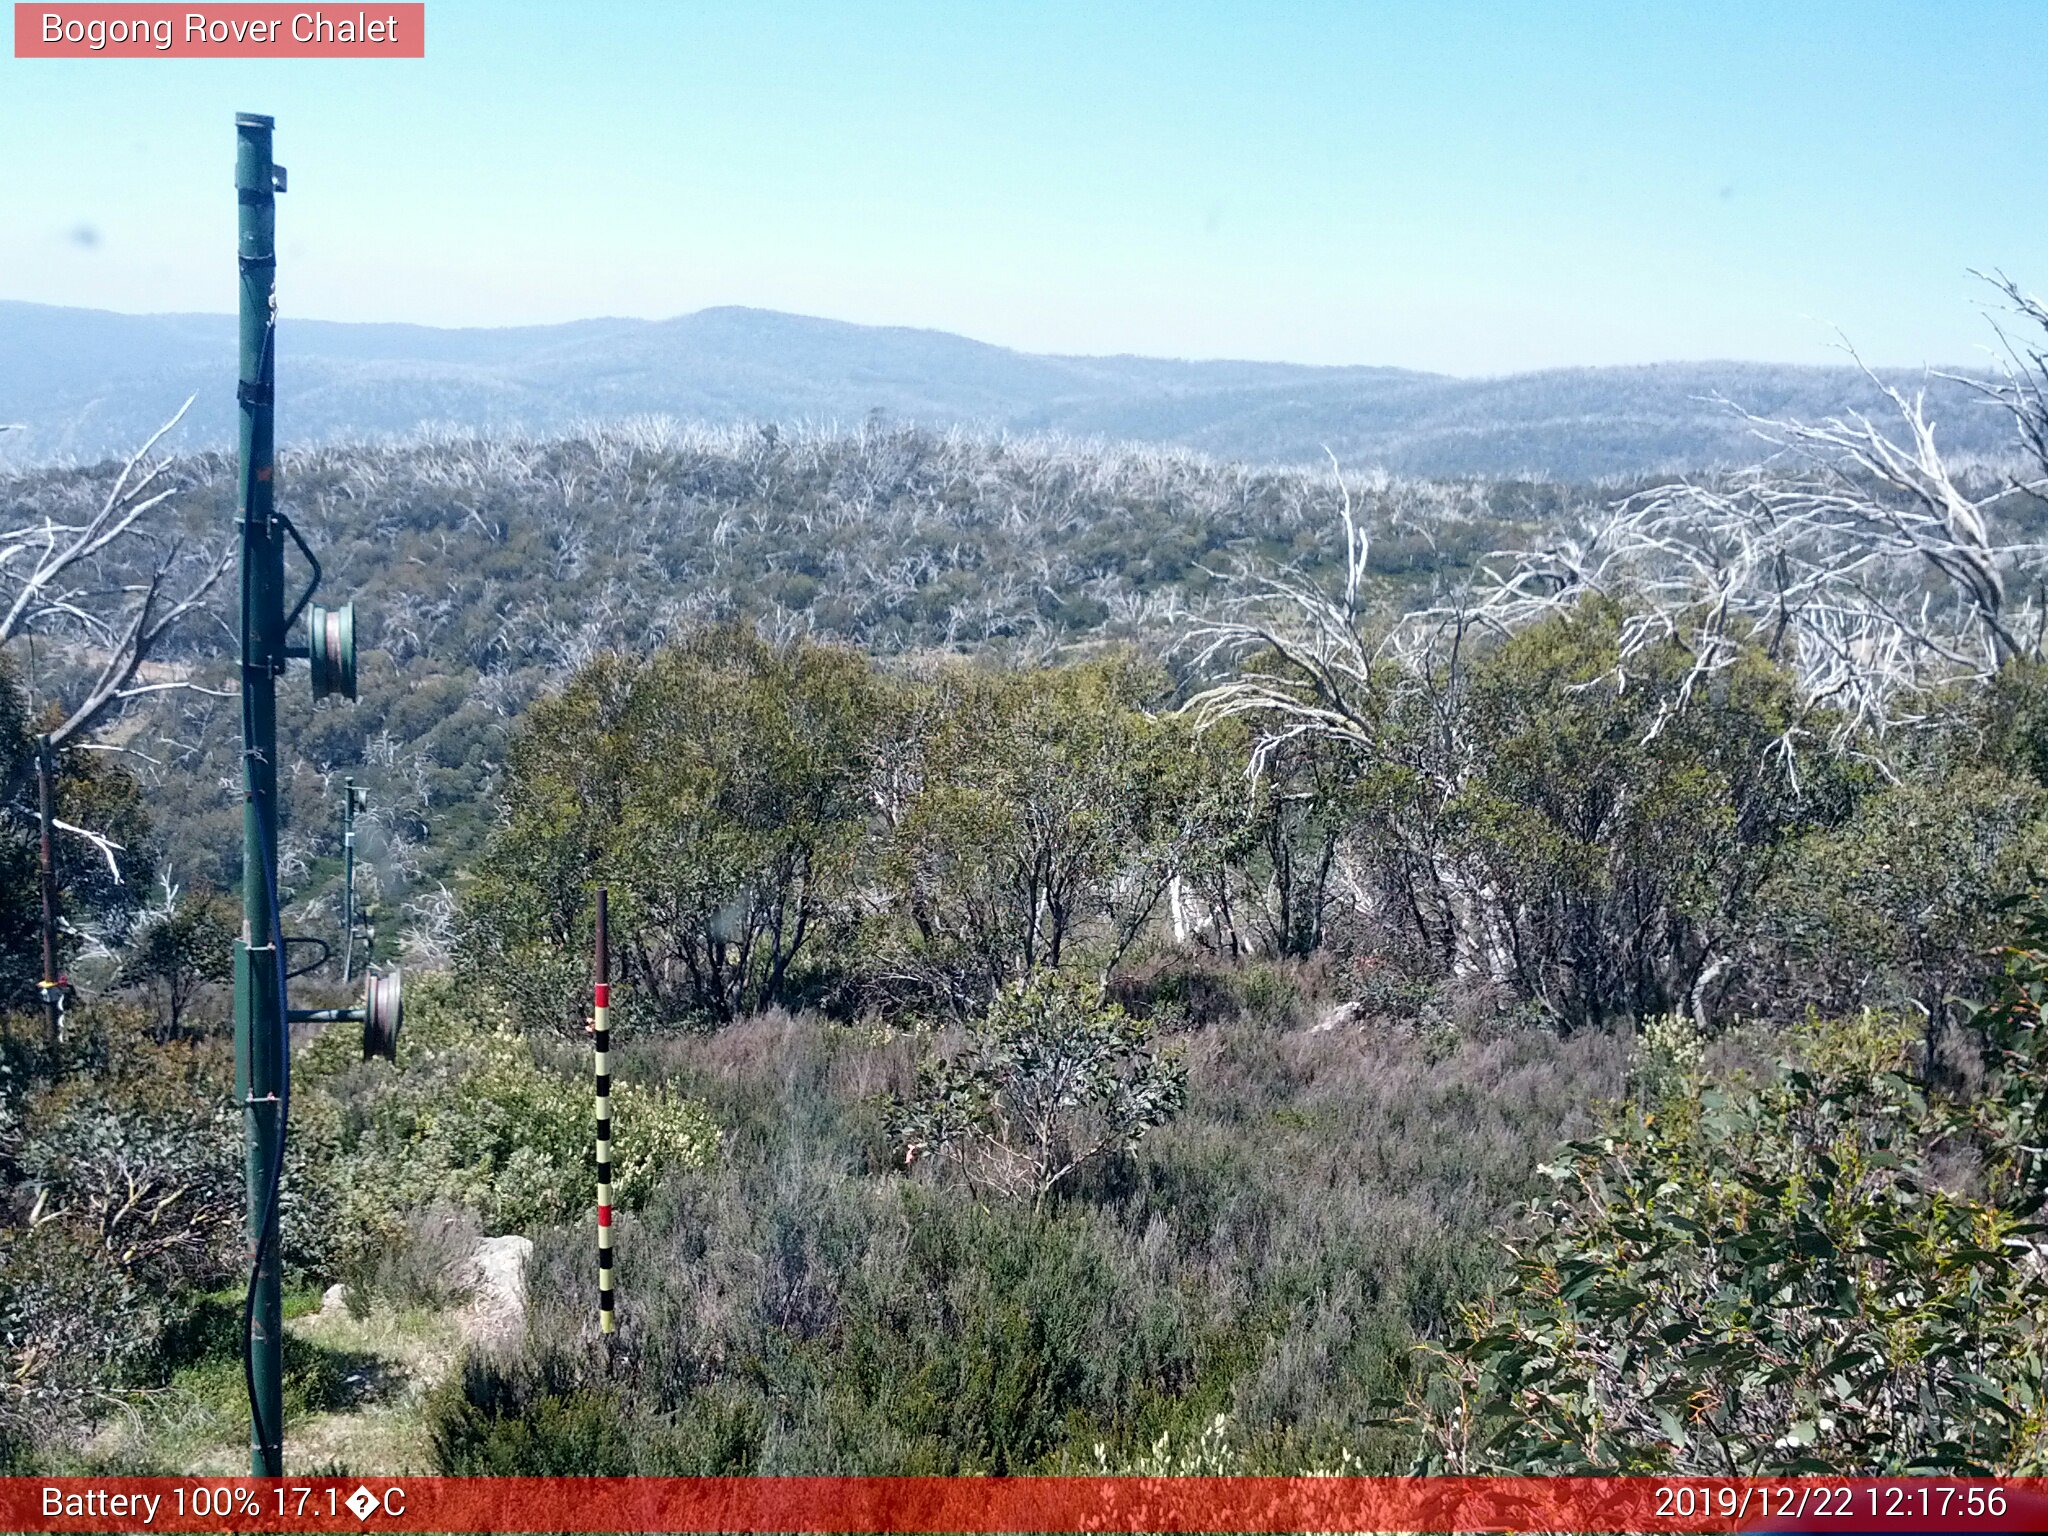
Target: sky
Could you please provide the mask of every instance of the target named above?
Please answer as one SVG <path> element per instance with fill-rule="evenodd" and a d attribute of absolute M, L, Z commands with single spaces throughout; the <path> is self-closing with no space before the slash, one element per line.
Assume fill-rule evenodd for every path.
<path fill-rule="evenodd" d="M 471 326 L 676 314 L 727 303 L 956 332 L 1025 350 L 1393 365 L 1462 374 L 1707 357 L 1838 363 L 1842 338 L 1887 367 L 1981 362 L 1991 293 L 1968 270 L 2001 267 L 2037 292 L 2048 286 L 2048 2 L 1686 4 L 1669 1 L 1094 3 L 636 0 L 428 0 L 423 61 L 0 60 L 0 297 L 143 313 L 233 308 L 233 112 L 270 112 L 291 189 L 279 203 L 281 307 L 304 317 Z"/>

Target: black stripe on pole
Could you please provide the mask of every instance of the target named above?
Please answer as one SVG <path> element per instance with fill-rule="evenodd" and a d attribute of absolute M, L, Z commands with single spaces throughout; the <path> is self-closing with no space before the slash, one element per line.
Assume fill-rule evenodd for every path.
<path fill-rule="evenodd" d="M 600 886 L 596 892 L 593 1012 L 591 1018 L 593 1040 L 598 1166 L 598 1197 L 599 1325 L 608 1346 L 614 1334 L 611 1163 L 609 1040 L 608 891 Z"/>

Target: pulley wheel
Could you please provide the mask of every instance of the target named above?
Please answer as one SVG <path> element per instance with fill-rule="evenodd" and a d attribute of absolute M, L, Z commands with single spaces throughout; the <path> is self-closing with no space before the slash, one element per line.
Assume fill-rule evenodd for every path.
<path fill-rule="evenodd" d="M 314 604 L 308 610 L 308 652 L 312 693 L 316 699 L 335 695 L 352 700 L 357 697 L 356 664 L 353 606 L 351 601 L 334 610 Z"/>
<path fill-rule="evenodd" d="M 378 1056 L 395 1062 L 397 1040 L 403 1013 L 401 972 L 395 967 L 388 971 L 370 973 L 365 980 L 365 1000 L 363 1018 L 363 1060 Z"/>

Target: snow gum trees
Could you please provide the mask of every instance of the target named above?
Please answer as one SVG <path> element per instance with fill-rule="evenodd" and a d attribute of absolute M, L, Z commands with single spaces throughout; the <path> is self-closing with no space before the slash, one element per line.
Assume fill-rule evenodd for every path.
<path fill-rule="evenodd" d="M 1237 775 L 1221 756 L 1197 753 L 1190 722 L 1149 706 L 1165 692 L 1162 673 L 1123 655 L 1057 668 L 1003 671 L 950 662 L 885 674 L 857 651 L 803 641 L 777 646 L 740 627 L 705 630 L 642 661 L 602 656 L 533 710 L 507 761 L 504 818 L 465 903 L 462 957 L 528 1021 L 574 1029 L 586 984 L 591 891 L 609 885 L 623 1001 L 642 1024 L 716 1025 L 779 1004 L 965 1017 L 1036 972 L 1073 968 L 1101 983 L 1148 933 L 1171 884 L 1213 838 L 1216 797 L 1204 768 Z"/>
<path fill-rule="evenodd" d="M 1340 474 L 1341 544 L 1333 578 L 1299 566 L 1240 569 L 1189 634 L 1202 659 L 1223 673 L 1192 705 L 1202 729 L 1244 731 L 1254 780 L 1314 743 L 1346 762 L 1349 810 L 1333 854 L 1372 944 L 1404 943 L 1439 971 L 1504 985 L 1564 1023 L 1760 1005 L 1799 955 L 1832 978 L 1811 1000 L 1913 1002 L 1928 1014 L 1930 1051 L 1949 988 L 1969 979 L 1937 957 L 1988 943 L 1984 917 L 2040 823 L 2039 705 L 2048 547 L 2039 536 L 2048 499 L 2048 365 L 2040 341 L 2008 344 L 2010 367 L 1979 389 L 2016 427 L 2013 455 L 1998 465 L 1944 459 L 1922 394 L 1878 383 L 1895 417 L 1755 423 L 1779 453 L 1751 471 L 1650 487 L 1571 525 L 1531 526 L 1522 544 L 1442 576 L 1433 602 L 1397 606 L 1372 558 L 1373 536 L 1409 524 L 1424 490 L 1381 477 L 1356 499 Z M 1887 851 L 1884 921 L 1907 930 L 1895 943 L 1856 939 L 1863 856 Z M 2048 310 L 1999 280 L 2021 325 L 2048 338 Z"/>
<path fill-rule="evenodd" d="M 868 798 L 866 764 L 879 692 L 864 660 L 852 652 L 807 644 L 777 651 L 746 629 L 712 629 L 639 662 L 607 654 L 534 709 L 508 760 L 504 827 L 483 861 L 467 909 L 462 951 L 471 969 L 508 997 L 527 1021 L 575 1029 L 588 981 L 587 956 L 594 888 L 609 885 L 623 999 L 642 1018 L 720 1022 L 789 999 L 814 956 L 843 937 Z"/>

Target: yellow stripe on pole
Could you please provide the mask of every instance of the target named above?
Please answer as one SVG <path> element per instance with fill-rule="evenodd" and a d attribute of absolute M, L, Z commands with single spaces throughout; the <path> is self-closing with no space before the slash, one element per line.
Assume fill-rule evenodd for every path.
<path fill-rule="evenodd" d="M 601 1334 L 608 1337 L 615 1333 L 612 1221 L 611 1154 L 609 1092 L 609 1049 L 608 892 L 601 886 L 596 890 L 595 953 L 592 1019 L 598 1174 L 597 1202 L 599 1274 L 599 1321 Z"/>

